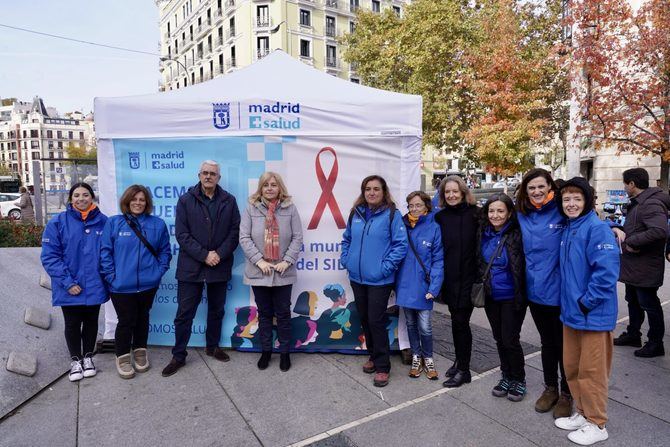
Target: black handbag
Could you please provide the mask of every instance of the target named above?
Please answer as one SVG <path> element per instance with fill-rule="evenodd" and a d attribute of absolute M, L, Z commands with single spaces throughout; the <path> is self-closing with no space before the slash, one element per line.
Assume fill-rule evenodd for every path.
<path fill-rule="evenodd" d="M 153 246 L 152 246 L 142 233 L 138 227 L 135 221 L 131 220 L 128 216 L 124 214 L 124 218 L 126 222 L 140 240 L 155 258 L 158 260 L 159 258 L 157 253 Z"/>
<path fill-rule="evenodd" d="M 501 239 L 490 259 L 485 270 L 482 278 L 482 282 L 478 282 L 473 284 L 471 294 L 471 301 L 473 306 L 479 308 L 484 307 L 485 303 L 485 289 L 484 285 L 488 278 L 489 273 L 495 258 L 499 257 L 507 237 L 505 234 Z"/>

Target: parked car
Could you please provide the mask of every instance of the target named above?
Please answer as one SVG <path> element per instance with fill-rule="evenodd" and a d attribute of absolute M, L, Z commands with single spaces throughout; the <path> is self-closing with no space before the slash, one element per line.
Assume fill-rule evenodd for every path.
<path fill-rule="evenodd" d="M 11 219 L 18 220 L 21 218 L 21 211 L 18 205 L 14 203 L 20 199 L 20 194 L 16 193 L 0 193 L 0 215 L 11 218 Z"/>

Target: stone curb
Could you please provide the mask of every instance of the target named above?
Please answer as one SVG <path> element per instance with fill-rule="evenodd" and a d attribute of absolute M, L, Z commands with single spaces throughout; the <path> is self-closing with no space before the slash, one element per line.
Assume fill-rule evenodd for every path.
<path fill-rule="evenodd" d="M 51 321 L 51 317 L 49 312 L 33 307 L 29 307 L 25 309 L 24 320 L 25 323 L 33 326 L 47 330 L 50 328 Z"/>
<path fill-rule="evenodd" d="M 12 351 L 9 356 L 6 366 L 6 369 L 11 372 L 26 376 L 31 377 L 37 372 L 37 358 L 31 354 Z"/>

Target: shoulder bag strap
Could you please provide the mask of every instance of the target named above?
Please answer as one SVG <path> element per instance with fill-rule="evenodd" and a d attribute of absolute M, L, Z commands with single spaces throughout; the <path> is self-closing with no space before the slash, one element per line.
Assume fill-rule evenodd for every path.
<path fill-rule="evenodd" d="M 420 265 L 422 270 L 423 270 L 425 277 L 425 279 L 429 282 L 430 275 L 429 275 L 427 270 L 416 250 L 412 241 L 410 232 L 408 232 L 407 237 L 408 235 L 408 239 L 409 245 L 413 253 Z"/>
<path fill-rule="evenodd" d="M 489 272 L 496 257 L 500 256 L 501 252 L 502 252 L 503 246 L 506 240 L 508 235 L 506 234 L 501 238 L 500 242 L 496 248 L 489 261 L 483 275 L 483 278 L 486 278 Z"/>
<path fill-rule="evenodd" d="M 131 220 L 128 216 L 124 214 L 124 218 L 126 222 L 140 240 L 155 258 L 158 260 L 158 255 L 156 251 L 152 245 L 148 241 L 137 226 L 136 223 Z"/>

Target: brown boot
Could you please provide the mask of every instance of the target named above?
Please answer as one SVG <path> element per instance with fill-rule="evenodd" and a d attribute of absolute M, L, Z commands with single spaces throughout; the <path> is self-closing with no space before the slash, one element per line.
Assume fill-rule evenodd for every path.
<path fill-rule="evenodd" d="M 558 401 L 559 395 L 557 387 L 545 385 L 545 390 L 535 404 L 535 409 L 537 412 L 544 413 L 550 411 Z"/>
<path fill-rule="evenodd" d="M 365 362 L 363 366 L 363 371 L 368 374 L 371 374 L 375 372 L 377 370 L 376 369 L 372 360 L 371 359 L 367 359 L 369 360 Z"/>
<path fill-rule="evenodd" d="M 562 392 L 554 408 L 553 414 L 553 418 L 556 419 L 565 417 L 569 417 L 572 413 L 572 395 Z"/>

